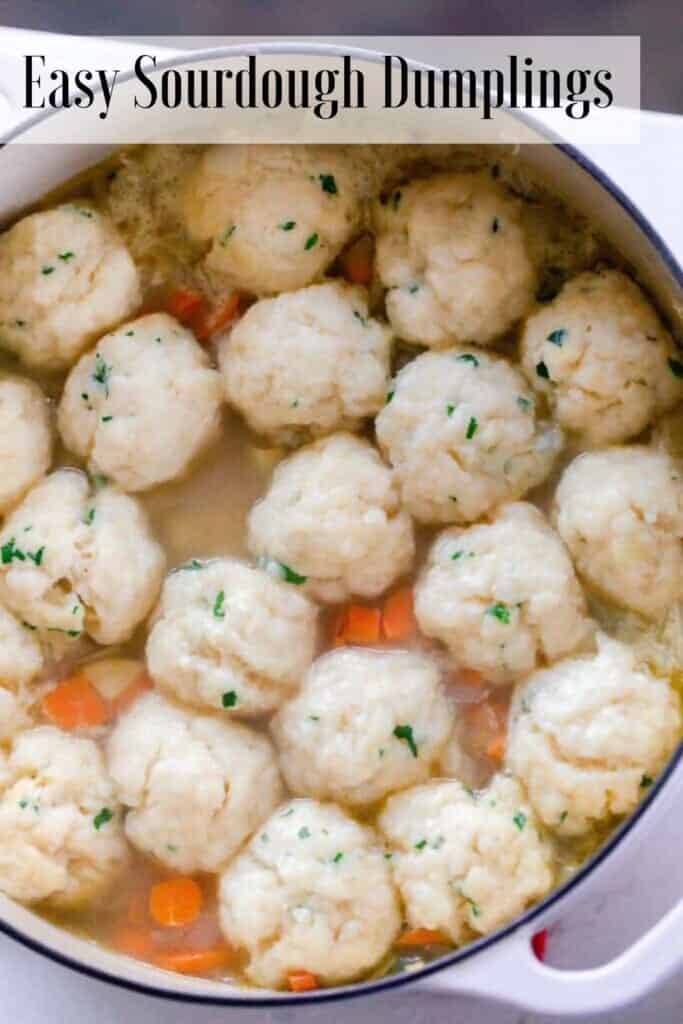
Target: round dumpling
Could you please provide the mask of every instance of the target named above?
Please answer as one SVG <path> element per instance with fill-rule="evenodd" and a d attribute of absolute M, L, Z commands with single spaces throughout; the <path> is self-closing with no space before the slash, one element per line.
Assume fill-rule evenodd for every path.
<path fill-rule="evenodd" d="M 377 272 L 387 289 L 386 308 L 392 326 L 399 337 L 430 347 L 442 348 L 457 343 L 489 344 L 529 311 L 534 299 L 536 277 L 528 254 L 521 221 L 523 204 L 487 173 L 444 173 L 403 186 L 375 204 L 374 217 L 377 239 Z"/>
<path fill-rule="evenodd" d="M 165 562 L 163 551 L 151 535 L 145 514 L 138 501 L 107 486 L 97 492 L 82 471 L 60 468 L 34 487 L 6 520 L 0 534 L 0 600 L 28 625 L 41 631 L 57 631 L 74 638 L 84 631 L 99 643 L 110 644 L 126 641 L 152 608 L 161 584 Z"/>
<path fill-rule="evenodd" d="M 0 237 L 0 335 L 4 346 L 14 353 L 27 365 L 39 369 L 54 370 L 67 368 L 94 339 L 132 314 L 142 301 L 137 270 L 124 244 L 108 218 L 87 203 L 75 202 L 25 217 Z"/>
<path fill-rule="evenodd" d="M 498 774 L 486 789 L 475 791 L 455 780 L 434 782 L 391 796 L 377 822 L 392 852 L 391 865 L 411 927 L 436 930 L 457 945 L 494 930 L 543 896 L 555 882 L 551 850 L 539 835 L 535 817 L 517 780 Z"/>
<path fill-rule="evenodd" d="M 252 509 L 248 523 L 248 546 L 271 571 L 279 572 L 287 581 L 302 584 L 315 598 L 333 603 L 345 600 L 352 594 L 367 598 L 377 597 L 410 569 L 415 552 L 411 519 L 401 508 L 398 484 L 390 469 L 384 465 L 375 449 L 367 442 L 345 433 L 338 433 L 303 448 L 279 464 L 275 470 L 268 492 Z"/>
<path fill-rule="evenodd" d="M 432 545 L 426 569 L 417 583 L 415 594 L 415 614 L 422 633 L 443 642 L 459 665 L 481 672 L 490 683 L 504 684 L 522 678 L 541 664 L 567 656 L 588 642 L 592 634 L 584 598 L 570 559 L 560 539 L 533 504 L 515 503 L 501 507 L 492 522 L 460 530 L 453 528 L 442 533 Z"/>
<path fill-rule="evenodd" d="M 159 615 L 148 637 L 146 652 L 148 669 L 159 687 L 182 701 L 202 707 L 225 710 L 237 716 L 271 712 L 295 692 L 312 661 L 317 638 L 317 608 L 302 592 L 262 570 L 251 568 L 235 560 L 219 559 L 209 562 L 192 561 L 170 575 L 163 586 Z"/>
<path fill-rule="evenodd" d="M 568 281 L 553 301 L 542 307 L 527 320 L 521 339 L 522 364 L 533 386 L 546 397 L 554 414 L 562 426 L 578 435 L 586 444 L 597 445 L 622 441 L 639 434 L 658 413 L 668 410 L 683 398 L 683 363 L 657 314 L 636 284 L 624 274 L 615 270 L 587 271 Z"/>
<path fill-rule="evenodd" d="M 446 744 L 453 724 L 453 715 L 440 683 L 440 672 L 433 661 L 420 653 L 343 648 L 323 656 L 313 664 L 297 697 L 284 706 L 275 717 L 271 727 L 280 756 L 280 764 L 288 786 L 295 794 L 334 800 L 357 807 L 373 803 L 392 792 L 425 780 Z"/>
<path fill-rule="evenodd" d="M 217 434 L 220 422 L 219 411 L 222 395 L 220 375 L 210 367 L 209 358 L 196 341 L 192 332 L 166 314 L 152 314 L 128 323 L 100 339 L 95 349 L 82 357 L 68 376 L 58 413 L 59 430 L 67 448 L 87 460 L 92 471 L 106 475 L 127 491 L 139 491 L 173 479 L 183 473 L 196 455 L 204 449 Z"/>
<path fill-rule="evenodd" d="M 132 844 L 173 870 L 186 872 L 217 871 L 281 801 L 282 787 L 272 747 L 266 737 L 242 725 L 211 715 L 200 715 L 174 705 L 153 692 L 140 698 L 119 721 L 108 739 L 108 765 L 120 801 L 129 808 L 124 827 Z"/>
<path fill-rule="evenodd" d="M 99 749 L 93 741 L 72 736 L 50 726 L 29 729 L 16 739 L 3 771 L 0 801 L 0 891 L 21 902 L 46 902 L 57 908 L 79 907 L 94 900 L 116 879 L 127 861 L 127 846 L 123 835 L 121 813 Z"/>
<path fill-rule="evenodd" d="M 668 454 L 644 447 L 632 446 L 585 453 L 576 458 L 564 472 L 555 495 L 554 517 L 558 531 L 567 545 L 580 575 L 599 594 L 618 605 L 652 618 L 662 615 L 683 593 L 683 483 Z"/>
<path fill-rule="evenodd" d="M 334 148 L 302 145 L 221 145 L 208 148 L 186 186 L 183 212 L 187 230 L 194 239 L 211 245 L 205 261 L 208 272 L 227 284 L 259 295 L 294 290 L 318 280 L 351 236 L 359 221 L 359 180 L 350 158 Z"/>
<path fill-rule="evenodd" d="M 14 376 L 0 377 L 0 512 L 4 513 L 25 494 L 27 490 L 43 477 L 49 467 L 51 459 L 52 435 L 47 402 L 40 388 L 29 380 Z"/>
<path fill-rule="evenodd" d="M 534 674 L 516 691 L 510 711 L 506 765 L 525 783 L 533 808 L 546 826 L 564 835 L 580 835 L 614 815 L 630 813 L 677 743 L 681 725 L 679 701 L 667 681 L 638 666 L 632 648 L 601 636 L 597 655 L 571 658 Z"/>
<path fill-rule="evenodd" d="M 250 980 L 261 987 L 283 988 L 290 972 L 305 969 L 324 985 L 349 982 L 375 966 L 390 949 L 402 923 L 398 902 L 387 863 L 373 831 L 357 823 L 334 805 L 294 799 L 277 810 L 223 873 L 219 886 L 220 924 L 229 943 L 249 956 L 245 969 Z"/>
<path fill-rule="evenodd" d="M 339 429 L 357 429 L 365 418 L 374 415 L 384 403 L 390 376 L 391 333 L 385 325 L 369 316 L 367 292 L 360 287 L 330 282 L 254 303 L 221 344 L 219 356 L 227 398 L 256 432 L 290 444 Z"/>
<path fill-rule="evenodd" d="M 447 352 L 426 352 L 405 366 L 396 377 L 388 399 L 376 422 L 377 438 L 399 476 L 405 506 L 419 521 L 468 523 L 489 513 L 500 503 L 519 498 L 546 478 L 564 441 L 558 428 L 536 418 L 534 403 L 523 376 L 504 359 L 456 348 Z"/>

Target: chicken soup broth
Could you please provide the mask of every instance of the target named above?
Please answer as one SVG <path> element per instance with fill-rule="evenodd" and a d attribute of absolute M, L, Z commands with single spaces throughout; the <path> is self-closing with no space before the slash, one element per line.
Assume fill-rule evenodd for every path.
<path fill-rule="evenodd" d="M 5 439 L 0 486 L 0 629 L 0 890 L 67 929 L 164 970 L 300 992 L 409 969 L 503 926 L 572 873 L 646 794 L 680 739 L 683 494 L 680 475 L 683 356 L 665 323 L 611 245 L 528 177 L 510 152 L 455 147 L 163 146 L 124 151 L 50 196 L 0 235 L 0 436 Z"/>

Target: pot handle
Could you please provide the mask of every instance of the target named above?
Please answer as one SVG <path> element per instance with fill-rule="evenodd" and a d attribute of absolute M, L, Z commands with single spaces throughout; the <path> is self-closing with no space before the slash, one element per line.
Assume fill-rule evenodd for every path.
<path fill-rule="evenodd" d="M 537 959 L 531 946 L 532 929 L 525 927 L 514 932 L 482 956 L 475 955 L 450 969 L 427 978 L 420 986 L 434 994 L 460 994 L 484 997 L 537 1013 L 573 1015 L 595 1015 L 619 1009 L 639 999 L 683 966 L 683 901 L 679 901 L 653 928 L 626 950 L 608 963 L 591 969 L 563 970 L 546 965 Z"/>

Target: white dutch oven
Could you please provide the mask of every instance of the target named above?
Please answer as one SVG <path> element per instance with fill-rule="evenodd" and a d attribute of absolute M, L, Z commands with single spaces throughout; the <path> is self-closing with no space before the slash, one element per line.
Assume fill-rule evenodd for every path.
<path fill-rule="evenodd" d="M 0 930 L 34 950 L 77 971 L 134 990 L 190 1003 L 258 1007 L 308 1004 L 357 997 L 408 985 L 453 997 L 460 994 L 479 995 L 537 1012 L 588 1015 L 617 1009 L 641 997 L 683 966 L 683 901 L 679 902 L 654 928 L 612 962 L 591 970 L 561 971 L 538 962 L 530 946 L 532 934 L 558 920 L 576 897 L 598 892 L 665 813 L 679 813 L 683 787 L 683 743 L 637 810 L 586 865 L 550 896 L 501 930 L 416 971 L 348 987 L 295 995 L 244 990 L 218 982 L 174 975 L 107 951 L 55 927 L 4 897 L 0 897 Z M 519 155 L 534 177 L 546 182 L 609 237 L 656 299 L 664 313 L 680 328 L 683 321 L 683 271 L 654 229 L 620 190 L 586 158 L 567 144 L 548 144 L 525 147 Z M 31 146 L 11 145 L 0 151 L 0 218 L 5 219 L 73 174 L 103 158 L 102 147 L 58 145 Z M 210 50 L 211 56 L 239 56 L 246 53 L 291 52 L 338 55 L 340 48 L 316 44 L 266 44 Z M 176 55 L 159 64 L 159 69 L 202 59 L 210 51 L 194 51 L 186 56 Z M 22 129 L 18 127 L 13 138 L 20 142 Z"/>

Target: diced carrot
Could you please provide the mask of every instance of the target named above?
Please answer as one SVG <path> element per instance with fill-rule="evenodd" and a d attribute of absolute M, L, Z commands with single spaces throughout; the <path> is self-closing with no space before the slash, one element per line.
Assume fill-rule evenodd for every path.
<path fill-rule="evenodd" d="M 151 888 L 149 895 L 149 912 L 154 921 L 165 927 L 178 927 L 188 925 L 197 918 L 201 910 L 203 898 L 201 888 L 193 879 L 185 877 L 177 877 L 154 884 Z"/>
<path fill-rule="evenodd" d="M 112 707 L 115 714 L 119 714 L 135 701 L 139 695 L 153 687 L 153 683 L 150 677 L 146 672 L 142 672 L 137 679 L 127 687 L 116 697 L 112 703 Z"/>
<path fill-rule="evenodd" d="M 168 298 L 166 302 L 166 307 L 168 312 L 183 324 L 189 325 L 194 317 L 198 314 L 206 303 L 204 298 L 200 292 L 194 290 L 181 288 L 172 293 Z"/>
<path fill-rule="evenodd" d="M 293 971 L 288 973 L 287 979 L 290 990 L 294 992 L 299 992 L 310 991 L 316 989 L 318 985 L 315 975 L 307 971 Z"/>
<path fill-rule="evenodd" d="M 112 941 L 116 949 L 130 956 L 138 958 L 145 958 L 149 956 L 152 950 L 152 940 L 150 932 L 146 929 L 128 924 L 123 924 L 115 931 Z"/>
<path fill-rule="evenodd" d="M 489 758 L 502 764 L 505 755 L 506 745 L 506 738 L 504 734 L 500 734 L 490 741 L 485 752 Z"/>
<path fill-rule="evenodd" d="M 547 929 L 544 929 L 533 935 L 531 942 L 533 952 L 540 961 L 544 961 L 546 956 L 548 934 Z"/>
<path fill-rule="evenodd" d="M 392 593 L 385 601 L 382 613 L 382 624 L 384 635 L 389 641 L 404 640 L 415 631 L 415 622 L 413 608 L 413 597 L 412 590 L 407 586 Z"/>
<path fill-rule="evenodd" d="M 225 328 L 238 314 L 240 302 L 240 293 L 234 290 L 224 302 L 210 310 L 200 310 L 199 314 L 193 319 L 193 326 L 195 334 L 198 340 L 203 341 Z"/>
<path fill-rule="evenodd" d="M 334 646 L 341 646 L 349 644 L 374 644 L 379 642 L 381 625 L 381 609 L 358 605 L 349 605 L 339 616 L 335 631 Z"/>
<path fill-rule="evenodd" d="M 108 707 L 97 690 L 83 673 L 64 679 L 53 689 L 46 693 L 42 700 L 42 709 L 45 715 L 61 728 L 67 730 L 98 726 L 106 722 L 109 717 Z"/>
<path fill-rule="evenodd" d="M 233 951 L 226 944 L 209 949 L 184 952 L 161 953 L 155 956 L 153 961 L 155 965 L 163 969 L 183 974 L 197 974 L 206 973 L 224 966 L 233 958 Z"/>
<path fill-rule="evenodd" d="M 395 945 L 399 947 L 408 947 L 435 944 L 444 944 L 446 941 L 442 933 L 436 930 L 425 928 L 416 928 L 402 933 L 395 942 Z"/>
<path fill-rule="evenodd" d="M 372 238 L 368 235 L 364 235 L 355 241 L 341 254 L 340 263 L 343 275 L 349 282 L 368 286 L 372 278 L 373 268 L 373 252 L 374 248 Z"/>

